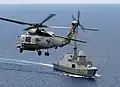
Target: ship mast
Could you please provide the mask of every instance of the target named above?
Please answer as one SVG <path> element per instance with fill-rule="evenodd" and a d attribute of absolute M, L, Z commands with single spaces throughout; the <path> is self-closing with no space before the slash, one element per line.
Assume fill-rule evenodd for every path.
<path fill-rule="evenodd" d="M 77 60 L 77 55 L 78 57 L 77 52 L 77 44 L 75 40 L 74 45 L 74 49 L 73 47 L 74 51 L 73 49 L 74 56 L 73 54 L 73 60 Z M 76 35 L 77 31 L 76 29 L 74 36 L 74 39 L 76 39 Z M 76 27 L 77 29 L 79 28 L 77 27 Z"/>
<path fill-rule="evenodd" d="M 80 20 L 79 22 L 80 15 L 80 11 L 78 9 L 77 21 L 76 18 L 72 15 L 73 20 L 75 24 L 75 25 L 74 29 L 75 27 L 74 32 L 74 39 L 76 39 L 76 37 L 78 30 L 78 26 L 80 26 Z M 74 44 L 74 48 L 73 52 L 74 50 L 73 60 L 77 60 L 78 55 L 77 54 L 77 44 L 75 40 Z"/>

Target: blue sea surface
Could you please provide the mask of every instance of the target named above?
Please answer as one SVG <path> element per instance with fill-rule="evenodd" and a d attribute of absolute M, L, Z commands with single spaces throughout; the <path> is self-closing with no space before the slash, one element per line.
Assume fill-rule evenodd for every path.
<path fill-rule="evenodd" d="M 99 32 L 85 31 L 79 30 L 77 38 L 78 39 L 87 41 L 86 45 L 80 42 L 79 49 L 84 51 L 88 57 L 88 59 L 92 61 L 94 65 L 98 68 L 98 72 L 101 76 L 92 80 L 83 78 L 79 78 L 61 75 L 56 74 L 53 69 L 54 68 L 38 63 L 52 64 L 52 63 L 57 61 L 67 52 L 72 52 L 72 46 L 68 45 L 62 48 L 49 50 L 50 52 L 50 56 L 48 57 L 44 56 L 44 49 L 43 51 L 43 55 L 39 56 L 38 56 L 36 52 L 32 52 L 24 51 L 21 55 L 16 47 L 16 42 L 17 36 L 23 33 L 24 33 L 24 29 L 29 26 L 16 24 L 0 20 L 0 87 L 119 87 L 120 85 L 120 52 L 120 9 L 120 5 L 118 4 L 114 5 L 110 4 L 65 4 L 32 4 L 28 5 L 26 4 L 22 5 L 18 4 L 13 4 L 15 5 L 0 5 L 0 17 L 4 17 L 22 21 L 33 23 L 40 23 L 43 19 L 49 15 L 49 14 L 54 13 L 57 15 L 48 21 L 44 23 L 48 25 L 63 26 L 70 26 L 72 21 L 72 14 L 76 17 L 77 17 L 77 13 L 78 9 L 79 9 L 81 13 L 80 17 L 80 21 L 82 25 L 83 25 L 87 28 L 96 28 L 100 30 Z M 48 29 L 52 31 L 57 35 L 66 36 L 69 29 Z M 29 63 L 11 62 L 11 60 L 16 60 L 20 61 L 23 60 L 28 61 L 32 61 Z"/>

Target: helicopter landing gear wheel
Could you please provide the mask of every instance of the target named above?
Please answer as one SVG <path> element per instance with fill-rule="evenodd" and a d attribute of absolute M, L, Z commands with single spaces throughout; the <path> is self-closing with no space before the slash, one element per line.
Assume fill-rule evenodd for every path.
<path fill-rule="evenodd" d="M 56 50 L 58 47 L 55 47 Z"/>
<path fill-rule="evenodd" d="M 42 54 L 42 51 L 38 50 L 37 52 L 39 56 Z"/>
<path fill-rule="evenodd" d="M 49 56 L 49 52 L 45 52 L 45 56 Z"/>
<path fill-rule="evenodd" d="M 20 48 L 20 53 L 22 53 L 23 52 L 23 48 Z"/>

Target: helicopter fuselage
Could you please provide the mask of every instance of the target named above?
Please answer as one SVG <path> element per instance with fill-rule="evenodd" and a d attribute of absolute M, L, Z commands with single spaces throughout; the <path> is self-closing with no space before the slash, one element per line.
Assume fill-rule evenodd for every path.
<path fill-rule="evenodd" d="M 51 14 L 42 21 L 43 22 L 37 23 L 31 23 L 19 21 L 15 20 L 2 17 L 0 17 L 0 20 L 2 20 L 18 24 L 25 25 L 26 25 L 30 26 L 24 29 L 26 32 L 25 34 L 21 34 L 17 39 L 17 46 L 20 50 L 20 54 L 21 52 L 22 54 L 23 50 L 27 50 L 34 51 L 36 50 L 39 56 L 40 56 L 42 52 L 41 53 L 41 49 L 45 49 L 54 48 L 56 49 L 58 47 L 62 47 L 70 43 L 70 41 L 72 41 L 86 43 L 85 41 L 77 40 L 76 40 L 75 36 L 76 38 L 76 31 L 77 33 L 76 27 L 77 29 L 79 25 L 83 30 L 94 30 L 92 29 L 85 29 L 80 23 L 79 19 L 80 15 L 80 11 L 78 11 L 78 17 L 77 21 L 76 19 L 72 14 L 73 21 L 71 25 L 70 30 L 67 35 L 66 37 L 59 36 L 57 35 L 56 37 L 52 31 L 46 31 L 47 28 L 61 28 L 61 27 L 51 26 L 43 25 L 43 23 L 44 23 L 50 19 L 54 16 L 55 16 L 55 14 Z M 45 51 L 45 56 L 49 56 L 49 54 L 48 49 L 46 53 Z M 62 28 L 66 28 L 67 27 L 63 27 Z"/>
<path fill-rule="evenodd" d="M 17 47 L 19 48 L 23 48 L 23 50 L 28 50 L 33 51 L 41 49 L 47 49 L 52 48 L 63 47 L 63 46 L 68 44 L 69 42 L 70 41 L 63 38 L 60 38 L 52 36 L 51 37 L 49 36 L 44 37 L 46 36 L 33 35 L 27 34 L 23 34 L 19 36 L 17 43 Z"/>

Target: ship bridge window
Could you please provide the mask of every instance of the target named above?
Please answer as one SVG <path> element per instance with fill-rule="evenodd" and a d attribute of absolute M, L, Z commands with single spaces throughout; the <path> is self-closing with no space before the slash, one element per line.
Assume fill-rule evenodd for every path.
<path fill-rule="evenodd" d="M 72 68 L 75 68 L 75 64 L 72 64 Z"/>
<path fill-rule="evenodd" d="M 31 37 L 26 37 L 25 42 L 31 42 Z"/>

